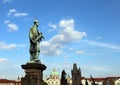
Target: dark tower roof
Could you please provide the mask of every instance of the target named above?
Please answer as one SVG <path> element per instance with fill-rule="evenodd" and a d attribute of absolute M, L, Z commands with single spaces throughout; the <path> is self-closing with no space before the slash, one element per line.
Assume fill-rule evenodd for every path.
<path fill-rule="evenodd" d="M 72 74 L 81 74 L 81 72 L 80 67 L 78 70 L 77 67 L 76 63 L 74 63 L 73 68 L 72 72 L 71 70 Z"/>
<path fill-rule="evenodd" d="M 73 70 L 77 70 L 77 66 L 76 63 L 74 63 L 73 68 Z"/>

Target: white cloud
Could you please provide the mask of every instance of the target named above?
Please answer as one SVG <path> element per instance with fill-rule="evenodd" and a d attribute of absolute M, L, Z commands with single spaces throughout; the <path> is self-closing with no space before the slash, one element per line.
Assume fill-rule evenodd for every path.
<path fill-rule="evenodd" d="M 81 40 L 82 38 L 86 36 L 86 33 L 85 32 L 81 32 L 74 29 L 74 20 L 72 19 L 68 20 L 62 20 L 59 22 L 59 26 L 62 27 L 62 28 L 57 35 L 53 36 L 51 40 L 50 41 L 54 43 L 63 43 L 61 44 L 69 43 L 73 41 Z"/>
<path fill-rule="evenodd" d="M 9 9 L 9 11 L 7 15 L 9 16 L 12 15 L 16 17 L 19 17 L 28 16 L 28 14 L 24 12 L 17 12 L 17 10 L 15 9 Z"/>
<path fill-rule="evenodd" d="M 4 42 L 0 42 L 0 50 L 10 50 L 16 47 L 16 44 L 7 44 Z"/>
<path fill-rule="evenodd" d="M 13 1 L 14 0 L 3 0 L 3 4 Z"/>
<path fill-rule="evenodd" d="M 90 70 L 97 71 L 105 71 L 112 70 L 108 67 L 98 66 L 81 66 L 82 69 Z"/>
<path fill-rule="evenodd" d="M 85 32 L 82 32 L 75 30 L 74 25 L 74 20 L 73 19 L 70 19 L 66 20 L 62 20 L 60 21 L 58 26 L 60 26 L 58 27 L 62 29 L 58 32 L 59 33 L 54 36 L 48 41 L 42 42 L 41 45 L 42 53 L 45 55 L 59 55 L 63 53 L 63 51 L 61 50 L 64 45 L 68 44 L 73 41 L 77 41 L 83 39 L 84 36 L 85 38 L 86 34 Z"/>
<path fill-rule="evenodd" d="M 25 45 L 19 44 L 7 44 L 4 42 L 0 42 L 0 50 L 11 50 L 15 48 L 18 48 L 25 47 Z"/>
<path fill-rule="evenodd" d="M 96 46 L 108 48 L 116 50 L 120 50 L 120 46 L 114 45 L 109 43 L 105 43 L 93 41 L 89 41 L 87 40 L 86 42 L 92 45 L 95 45 Z"/>
<path fill-rule="evenodd" d="M 13 32 L 14 31 L 18 31 L 18 27 L 14 22 L 13 24 L 10 20 L 7 20 L 3 22 L 7 25 L 8 29 L 8 31 Z"/>
<path fill-rule="evenodd" d="M 76 55 L 80 55 L 84 53 L 84 51 L 79 49 L 80 48 L 72 48 L 74 47 L 68 49 L 71 51 L 74 51 Z"/>
<path fill-rule="evenodd" d="M 8 24 L 7 25 L 9 29 L 7 30 L 11 32 L 13 31 L 17 31 L 18 30 L 18 26 L 17 25 L 13 23 L 10 23 Z"/>
<path fill-rule="evenodd" d="M 70 51 L 75 51 L 79 50 L 79 48 L 73 47 L 69 48 Z"/>
<path fill-rule="evenodd" d="M 54 29 L 58 28 L 57 27 L 57 25 L 50 23 L 49 22 L 48 26 Z"/>
<path fill-rule="evenodd" d="M 29 14 L 25 13 L 15 13 L 14 16 L 17 17 L 27 16 Z"/>
<path fill-rule="evenodd" d="M 74 26 L 74 21 L 75 20 L 71 19 L 66 20 L 64 19 L 60 21 L 59 24 L 60 27 L 65 28 L 69 27 L 73 28 Z"/>
<path fill-rule="evenodd" d="M 42 42 L 41 44 L 41 48 L 42 52 L 41 50 L 42 54 L 49 56 L 57 56 L 62 54 L 63 52 L 59 49 L 62 48 L 61 44 L 56 44 L 58 43 L 54 44 L 48 41 L 44 41 L 46 42 Z"/>
<path fill-rule="evenodd" d="M 20 45 L 17 45 L 17 47 L 24 47 L 26 46 L 22 44 L 18 44 Z"/>
<path fill-rule="evenodd" d="M 99 40 L 102 39 L 102 38 L 103 37 L 99 36 L 95 39 Z"/>
<path fill-rule="evenodd" d="M 69 48 L 70 51 L 74 50 L 74 48 Z"/>
<path fill-rule="evenodd" d="M 64 42 L 68 43 L 72 41 L 75 41 L 83 39 L 82 38 L 87 36 L 88 35 L 84 32 L 82 32 L 75 30 L 74 26 L 75 24 L 74 25 L 74 20 L 72 19 L 68 20 L 61 20 L 59 24 L 59 26 L 63 28 L 60 32 L 60 34 L 58 36 L 62 38 L 62 42 Z"/>
<path fill-rule="evenodd" d="M 95 66 L 97 67 L 93 67 L 90 69 L 94 70 L 103 71 L 111 70 L 109 68 L 101 67 Z"/>
<path fill-rule="evenodd" d="M 6 24 L 10 23 L 10 20 L 7 20 L 3 22 Z"/>
<path fill-rule="evenodd" d="M 15 13 L 16 11 L 16 9 L 10 9 L 9 12 L 11 13 Z"/>
<path fill-rule="evenodd" d="M 75 53 L 75 54 L 80 55 L 84 53 L 84 51 L 82 50 L 77 50 Z"/>
<path fill-rule="evenodd" d="M 7 62 L 7 59 L 5 58 L 0 58 L 0 62 L 5 63 L 3 62 Z"/>
<path fill-rule="evenodd" d="M 17 12 L 16 9 L 9 9 L 9 13 L 7 15 L 9 16 L 14 13 Z"/>
<path fill-rule="evenodd" d="M 48 32 L 51 32 L 56 30 L 57 29 L 57 25 L 50 23 L 49 22 L 48 26 L 53 29 L 48 30 Z"/>

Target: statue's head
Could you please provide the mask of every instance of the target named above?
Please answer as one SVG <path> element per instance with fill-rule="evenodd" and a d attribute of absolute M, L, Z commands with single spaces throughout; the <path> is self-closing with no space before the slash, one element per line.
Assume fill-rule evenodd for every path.
<path fill-rule="evenodd" d="M 39 25 L 39 21 L 38 20 L 34 20 L 34 22 L 33 23 L 38 26 Z"/>

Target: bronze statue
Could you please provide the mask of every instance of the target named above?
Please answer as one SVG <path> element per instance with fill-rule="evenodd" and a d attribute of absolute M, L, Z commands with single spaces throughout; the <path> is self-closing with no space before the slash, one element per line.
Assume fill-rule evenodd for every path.
<path fill-rule="evenodd" d="M 33 62 L 31 61 L 36 62 L 40 62 L 40 60 L 38 59 L 40 52 L 40 40 L 41 42 L 43 38 L 44 40 L 44 37 L 41 32 L 38 31 L 39 21 L 38 20 L 34 20 L 34 24 L 30 29 L 29 35 L 30 43 L 30 50 L 29 48 L 30 56 L 30 61 Z"/>

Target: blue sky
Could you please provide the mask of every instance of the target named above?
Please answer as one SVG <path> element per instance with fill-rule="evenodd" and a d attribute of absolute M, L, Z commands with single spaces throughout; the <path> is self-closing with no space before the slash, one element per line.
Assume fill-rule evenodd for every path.
<path fill-rule="evenodd" d="M 120 0 L 1 0 L 0 3 L 0 60 L 0 78 L 15 79 L 19 76 L 24 76 L 24 71 L 21 67 L 21 65 L 26 63 L 29 59 L 29 39 L 28 35 L 30 27 L 33 25 L 34 18 L 36 18 L 40 21 L 39 30 L 43 33 L 45 37 L 45 41 L 41 41 L 41 53 L 39 57 L 42 63 L 46 65 L 47 69 L 44 71 L 44 75 L 49 75 L 53 68 L 57 69 L 59 73 L 64 69 L 68 73 L 71 75 L 71 70 L 73 66 L 73 63 L 77 63 L 77 66 L 81 68 L 82 76 L 89 77 L 91 73 L 95 77 L 119 76 L 120 76 L 119 59 L 120 61 L 120 41 L 119 37 L 120 33 Z"/>

